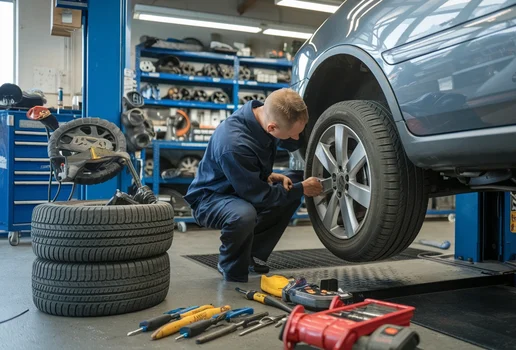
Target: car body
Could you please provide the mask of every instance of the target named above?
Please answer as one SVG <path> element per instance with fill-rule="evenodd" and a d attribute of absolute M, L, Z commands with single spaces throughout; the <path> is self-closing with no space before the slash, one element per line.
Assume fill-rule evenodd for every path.
<path fill-rule="evenodd" d="M 347 0 L 321 26 L 296 54 L 292 75 L 292 86 L 304 99 L 308 107 L 310 120 L 304 133 L 304 146 L 295 155 L 296 163 L 311 167 L 307 154 L 314 131 L 321 116 L 331 107 L 339 103 L 353 101 L 371 101 L 370 108 L 383 108 L 396 132 L 392 145 L 400 143 L 402 156 L 408 159 L 408 166 L 425 173 L 425 193 L 419 206 L 427 207 L 426 196 L 440 196 L 475 191 L 513 188 L 513 171 L 516 167 L 516 67 L 516 0 L 407 0 Z M 355 257 L 351 260 L 374 260 L 391 254 L 375 254 L 376 258 Z M 337 254 L 346 259 L 350 252 Z M 413 231 L 408 236 L 415 237 Z M 392 253 L 400 252 L 393 248 Z"/>

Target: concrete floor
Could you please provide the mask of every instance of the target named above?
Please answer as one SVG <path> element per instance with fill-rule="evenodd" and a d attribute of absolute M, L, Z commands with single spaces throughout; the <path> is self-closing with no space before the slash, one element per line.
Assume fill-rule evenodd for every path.
<path fill-rule="evenodd" d="M 0 320 L 6 319 L 28 308 L 29 312 L 16 319 L 0 325 L 0 349 L 142 349 L 151 347 L 157 349 L 193 349 L 197 348 L 214 349 L 281 349 L 282 345 L 278 338 L 278 331 L 273 326 L 240 338 L 236 333 L 203 345 L 197 345 L 191 340 L 174 341 L 173 337 L 151 342 L 149 332 L 132 337 L 126 337 L 127 332 L 136 328 L 141 320 L 158 315 L 167 310 L 181 306 L 209 304 L 222 305 L 229 304 L 234 308 L 250 306 L 257 312 L 268 311 L 272 316 L 280 312 L 263 305 L 245 300 L 241 295 L 234 291 L 235 286 L 251 289 L 259 289 L 259 277 L 253 276 L 248 284 L 226 283 L 222 281 L 219 274 L 214 270 L 180 256 L 190 254 L 216 253 L 218 249 L 218 232 L 194 229 L 184 233 L 176 233 L 172 247 L 169 251 L 172 267 L 172 280 L 169 294 L 165 301 L 156 307 L 135 313 L 109 317 L 95 318 L 66 318 L 47 315 L 37 310 L 32 302 L 31 293 L 31 265 L 34 258 L 29 238 L 23 238 L 19 246 L 11 248 L 6 239 L 0 240 Z M 370 265 L 384 267 L 388 265 L 390 269 L 416 280 L 437 280 L 443 276 L 457 275 L 460 271 L 454 267 L 442 264 L 443 270 L 433 272 L 428 261 L 420 260 L 408 264 L 404 261 L 389 263 L 384 262 Z M 309 224 L 288 228 L 276 250 L 316 248 L 323 248 Z M 474 349 L 474 346 L 418 326 L 411 327 L 420 333 L 422 340 L 420 347 L 427 350 L 460 349 Z M 443 221 L 426 221 L 419 238 L 442 240 L 447 239 L 452 242 L 452 247 L 446 252 L 453 252 L 453 224 Z M 414 243 L 413 247 L 424 249 L 432 249 Z M 297 276 L 302 272 L 296 271 Z"/>

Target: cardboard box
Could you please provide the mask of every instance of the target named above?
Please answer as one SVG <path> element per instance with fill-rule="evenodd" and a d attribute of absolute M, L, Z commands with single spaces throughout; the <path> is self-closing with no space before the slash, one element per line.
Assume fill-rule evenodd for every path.
<path fill-rule="evenodd" d="M 58 36 L 70 37 L 73 31 L 82 27 L 82 11 L 56 7 L 56 0 L 51 0 L 51 35 Z"/>

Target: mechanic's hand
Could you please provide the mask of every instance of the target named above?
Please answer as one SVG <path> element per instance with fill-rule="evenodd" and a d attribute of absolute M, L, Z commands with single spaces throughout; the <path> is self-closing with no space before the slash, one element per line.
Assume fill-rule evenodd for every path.
<path fill-rule="evenodd" d="M 271 174 L 268 178 L 268 183 L 272 185 L 274 183 L 281 182 L 286 190 L 288 191 L 292 188 L 293 184 L 291 180 L 291 179 L 284 175 L 275 173 L 271 173 Z"/>
<path fill-rule="evenodd" d="M 304 195 L 308 197 L 314 197 L 320 195 L 323 191 L 323 187 L 321 183 L 318 178 L 314 177 L 310 177 L 302 182 L 303 185 Z"/>

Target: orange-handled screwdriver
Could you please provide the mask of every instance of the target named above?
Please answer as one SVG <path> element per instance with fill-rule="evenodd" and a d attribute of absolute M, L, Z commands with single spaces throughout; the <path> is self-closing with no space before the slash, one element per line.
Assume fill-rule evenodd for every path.
<path fill-rule="evenodd" d="M 183 313 L 178 316 L 182 319 L 183 319 L 206 310 L 215 308 L 213 305 L 209 304 L 207 304 L 199 307 L 193 310 Z"/>
<path fill-rule="evenodd" d="M 182 328 L 193 323 L 201 320 L 205 320 L 209 319 L 215 315 L 231 310 L 231 306 L 227 305 L 217 308 L 211 308 L 195 314 L 185 317 L 180 320 L 169 323 L 163 326 L 157 330 L 151 335 L 151 339 L 154 340 L 160 339 L 176 333 Z"/>

